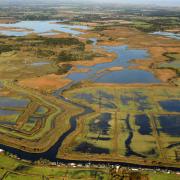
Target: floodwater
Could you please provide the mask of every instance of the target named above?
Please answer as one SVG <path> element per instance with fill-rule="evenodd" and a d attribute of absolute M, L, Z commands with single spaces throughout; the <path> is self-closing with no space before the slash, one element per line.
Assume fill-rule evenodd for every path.
<path fill-rule="evenodd" d="M 27 99 L 17 99 L 9 97 L 0 96 L 0 107 L 17 107 L 22 108 L 27 106 L 30 101 Z"/>
<path fill-rule="evenodd" d="M 178 137 L 180 136 L 180 115 L 178 114 L 174 114 L 176 115 L 162 115 L 158 116 L 157 120 L 160 122 L 160 126 L 162 127 L 158 128 L 158 132 L 162 132 L 171 136 Z"/>
<path fill-rule="evenodd" d="M 130 97 L 125 95 L 121 95 L 120 97 L 120 101 L 122 104 L 127 106 L 130 102 L 134 100 L 133 97 Z"/>
<path fill-rule="evenodd" d="M 99 98 L 101 98 L 109 100 L 113 100 L 114 98 L 114 96 L 113 95 L 106 92 L 102 90 L 98 90 L 97 93 L 98 95 L 99 93 Z"/>
<path fill-rule="evenodd" d="M 149 117 L 145 114 L 139 114 L 141 115 L 136 115 L 135 117 L 135 121 L 136 125 L 140 127 L 139 130 L 138 130 L 141 135 L 151 135 L 152 133 L 152 129 L 150 125 L 150 121 Z"/>
<path fill-rule="evenodd" d="M 19 112 L 11 110 L 4 110 L 0 109 L 0 116 L 6 116 L 11 115 L 15 115 L 19 114 Z"/>
<path fill-rule="evenodd" d="M 85 142 L 82 143 L 75 148 L 75 152 L 76 151 L 84 153 L 99 154 L 109 154 L 109 149 L 105 148 L 103 148 L 95 146 L 92 144 Z"/>
<path fill-rule="evenodd" d="M 89 124 L 89 130 L 94 133 L 97 134 L 108 135 L 109 130 L 111 126 L 110 127 L 109 123 L 111 119 L 111 114 L 109 113 L 102 113 L 101 115 L 92 120 Z"/>
<path fill-rule="evenodd" d="M 133 135 L 133 130 L 130 124 L 130 115 L 128 114 L 126 118 L 126 122 L 127 130 L 129 133 L 129 135 L 125 142 L 126 149 L 126 153 L 125 154 L 127 157 L 132 156 L 132 155 L 144 158 L 147 157 L 134 151 L 133 150 L 131 147 L 131 143 L 133 139 L 134 133 Z"/>
<path fill-rule="evenodd" d="M 57 34 L 57 30 L 59 32 L 63 32 L 72 34 L 73 35 L 78 35 L 83 33 L 74 29 L 88 29 L 88 27 L 87 26 L 71 25 L 62 24 L 58 23 L 58 24 L 56 23 L 61 21 L 21 21 L 19 22 L 18 22 L 10 24 L 0 24 L 0 27 L 14 28 L 18 28 L 24 31 L 10 30 L 0 30 L 0 33 L 4 35 L 11 36 L 24 36 L 32 33 L 36 33 L 42 35 L 50 35 Z"/>
<path fill-rule="evenodd" d="M 93 95 L 88 93 L 78 93 L 80 94 L 76 94 L 74 97 L 74 98 L 79 99 L 85 100 L 86 101 L 91 104 L 96 102 Z"/>
<path fill-rule="evenodd" d="M 160 101 L 159 103 L 163 109 L 167 110 L 165 111 L 174 112 L 180 112 L 180 100 L 166 100 L 164 101 Z"/>
<path fill-rule="evenodd" d="M 143 95 L 143 93 L 139 92 L 134 92 L 135 98 L 134 96 L 134 100 L 137 104 L 138 102 L 138 110 L 143 111 L 148 110 L 146 109 L 151 109 L 151 106 L 148 101 L 148 96 Z"/>
<path fill-rule="evenodd" d="M 159 35 L 167 37 L 174 39 L 180 40 L 180 34 L 179 33 L 175 33 L 167 32 L 157 31 L 159 32 L 150 33 L 154 35 Z"/>

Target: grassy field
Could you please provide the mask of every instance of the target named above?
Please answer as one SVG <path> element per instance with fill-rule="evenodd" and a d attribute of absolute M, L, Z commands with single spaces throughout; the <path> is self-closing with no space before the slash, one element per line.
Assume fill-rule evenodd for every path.
<path fill-rule="evenodd" d="M 19 161 L 1 154 L 0 155 L 0 163 L 1 161 L 0 170 L 0 176 L 3 180 L 8 179 L 18 179 L 16 180 L 25 179 L 64 179 L 62 178 L 69 179 L 82 179 L 86 178 L 93 179 L 109 179 L 109 169 L 107 168 L 86 168 L 76 167 L 76 168 L 65 166 L 57 167 L 49 165 L 33 165 L 29 163 Z"/>
<path fill-rule="evenodd" d="M 0 176 L 2 180 L 12 180 L 10 179 L 17 180 L 31 179 L 40 180 L 47 179 L 49 180 L 54 179 L 58 180 L 63 179 L 73 180 L 78 179 L 88 179 L 97 180 L 101 179 L 104 180 L 108 180 L 114 178 L 118 179 L 121 178 L 125 179 L 123 178 L 129 179 L 137 177 L 140 178 L 154 180 L 168 180 L 172 179 L 174 180 L 178 180 L 179 176 L 174 173 L 169 174 L 159 173 L 152 171 L 133 171 L 129 169 L 123 168 L 119 168 L 119 170 L 114 169 L 116 168 L 104 167 L 74 167 L 62 165 L 58 167 L 57 167 L 50 165 L 38 165 L 38 163 L 34 164 L 28 163 L 29 162 L 24 162 L 14 159 L 3 154 L 0 154 Z"/>

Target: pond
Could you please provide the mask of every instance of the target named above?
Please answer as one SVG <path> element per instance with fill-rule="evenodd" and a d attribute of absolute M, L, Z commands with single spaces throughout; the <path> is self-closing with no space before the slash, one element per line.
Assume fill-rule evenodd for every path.
<path fill-rule="evenodd" d="M 50 35 L 57 34 L 57 31 L 62 32 L 69 33 L 73 35 L 78 35 L 83 33 L 74 29 L 88 29 L 88 26 L 71 25 L 63 24 L 65 23 L 60 24 L 60 21 L 21 21 L 19 22 L 18 22 L 10 24 L 0 24 L 0 27 L 13 28 L 15 28 L 11 30 L 0 30 L 0 33 L 4 35 L 11 36 L 24 36 L 33 33 L 35 33 L 43 35 Z M 15 29 L 16 27 L 18 29 Z"/>

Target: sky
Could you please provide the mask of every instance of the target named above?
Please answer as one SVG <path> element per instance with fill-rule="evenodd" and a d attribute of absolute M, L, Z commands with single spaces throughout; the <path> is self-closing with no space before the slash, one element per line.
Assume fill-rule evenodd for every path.
<path fill-rule="evenodd" d="M 71 2 L 69 1 L 78 2 L 82 2 L 84 3 L 88 2 L 107 3 L 111 3 L 128 4 L 132 4 L 130 5 L 135 4 L 146 5 L 151 4 L 149 5 L 165 6 L 176 6 L 180 7 L 180 0 L 44 0 L 42 1 L 44 2 L 52 2 L 54 1 L 59 2 L 57 1 L 62 2 L 62 1 L 65 2 Z M 29 1 L 25 0 L 0 0 L 0 2 L 17 2 L 15 1 L 30 2 L 41 1 L 43 0 L 28 0 Z"/>
<path fill-rule="evenodd" d="M 144 4 L 148 4 L 162 6 L 166 5 L 169 6 L 180 6 L 180 0 L 88 0 L 90 3 L 90 1 L 95 2 L 101 2 L 105 3 L 103 2 L 110 3 L 116 3 L 131 4 L 139 4 L 143 5 Z M 86 0 L 82 0 L 80 1 L 87 2 L 87 0 Z M 73 0 L 78 2 L 80 0 Z"/>

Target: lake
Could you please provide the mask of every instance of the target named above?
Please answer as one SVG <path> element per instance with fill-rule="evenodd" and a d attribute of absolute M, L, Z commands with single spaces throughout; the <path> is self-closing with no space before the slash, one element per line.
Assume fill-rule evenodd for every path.
<path fill-rule="evenodd" d="M 103 48 L 107 50 L 109 52 L 113 52 L 117 54 L 118 56 L 115 60 L 111 62 L 103 63 L 92 66 L 88 66 L 89 70 L 88 72 L 74 72 L 68 75 L 67 78 L 69 78 L 74 81 L 89 80 L 91 80 L 95 82 L 104 83 L 159 83 L 160 81 L 150 72 L 134 69 L 128 69 L 129 65 L 133 65 L 134 64 L 129 61 L 137 59 L 147 60 L 149 56 L 148 52 L 145 50 L 133 49 L 129 49 L 128 46 L 124 45 L 125 46 L 103 46 Z M 113 71 L 111 72 L 107 71 L 105 69 L 114 67 L 119 66 L 120 66 L 124 68 L 123 70 Z M 86 66 L 76 66 L 80 69 L 87 68 Z M 101 72 L 103 69 L 105 71 Z"/>
<path fill-rule="evenodd" d="M 32 33 L 36 33 L 42 35 L 50 35 L 57 34 L 57 32 L 61 32 L 68 33 L 74 35 L 78 35 L 83 33 L 74 29 L 79 29 L 83 30 L 88 29 L 90 28 L 87 26 L 74 25 L 70 25 L 64 24 L 65 23 L 60 24 L 60 21 L 52 21 L 52 20 L 50 21 L 22 21 L 10 24 L 0 24 L 0 27 L 13 28 L 12 30 L 0 30 L 0 33 L 4 35 L 11 36 L 24 36 Z M 16 27 L 17 29 L 17 30 L 15 29 Z M 58 22 L 58 24 L 56 23 Z"/>

